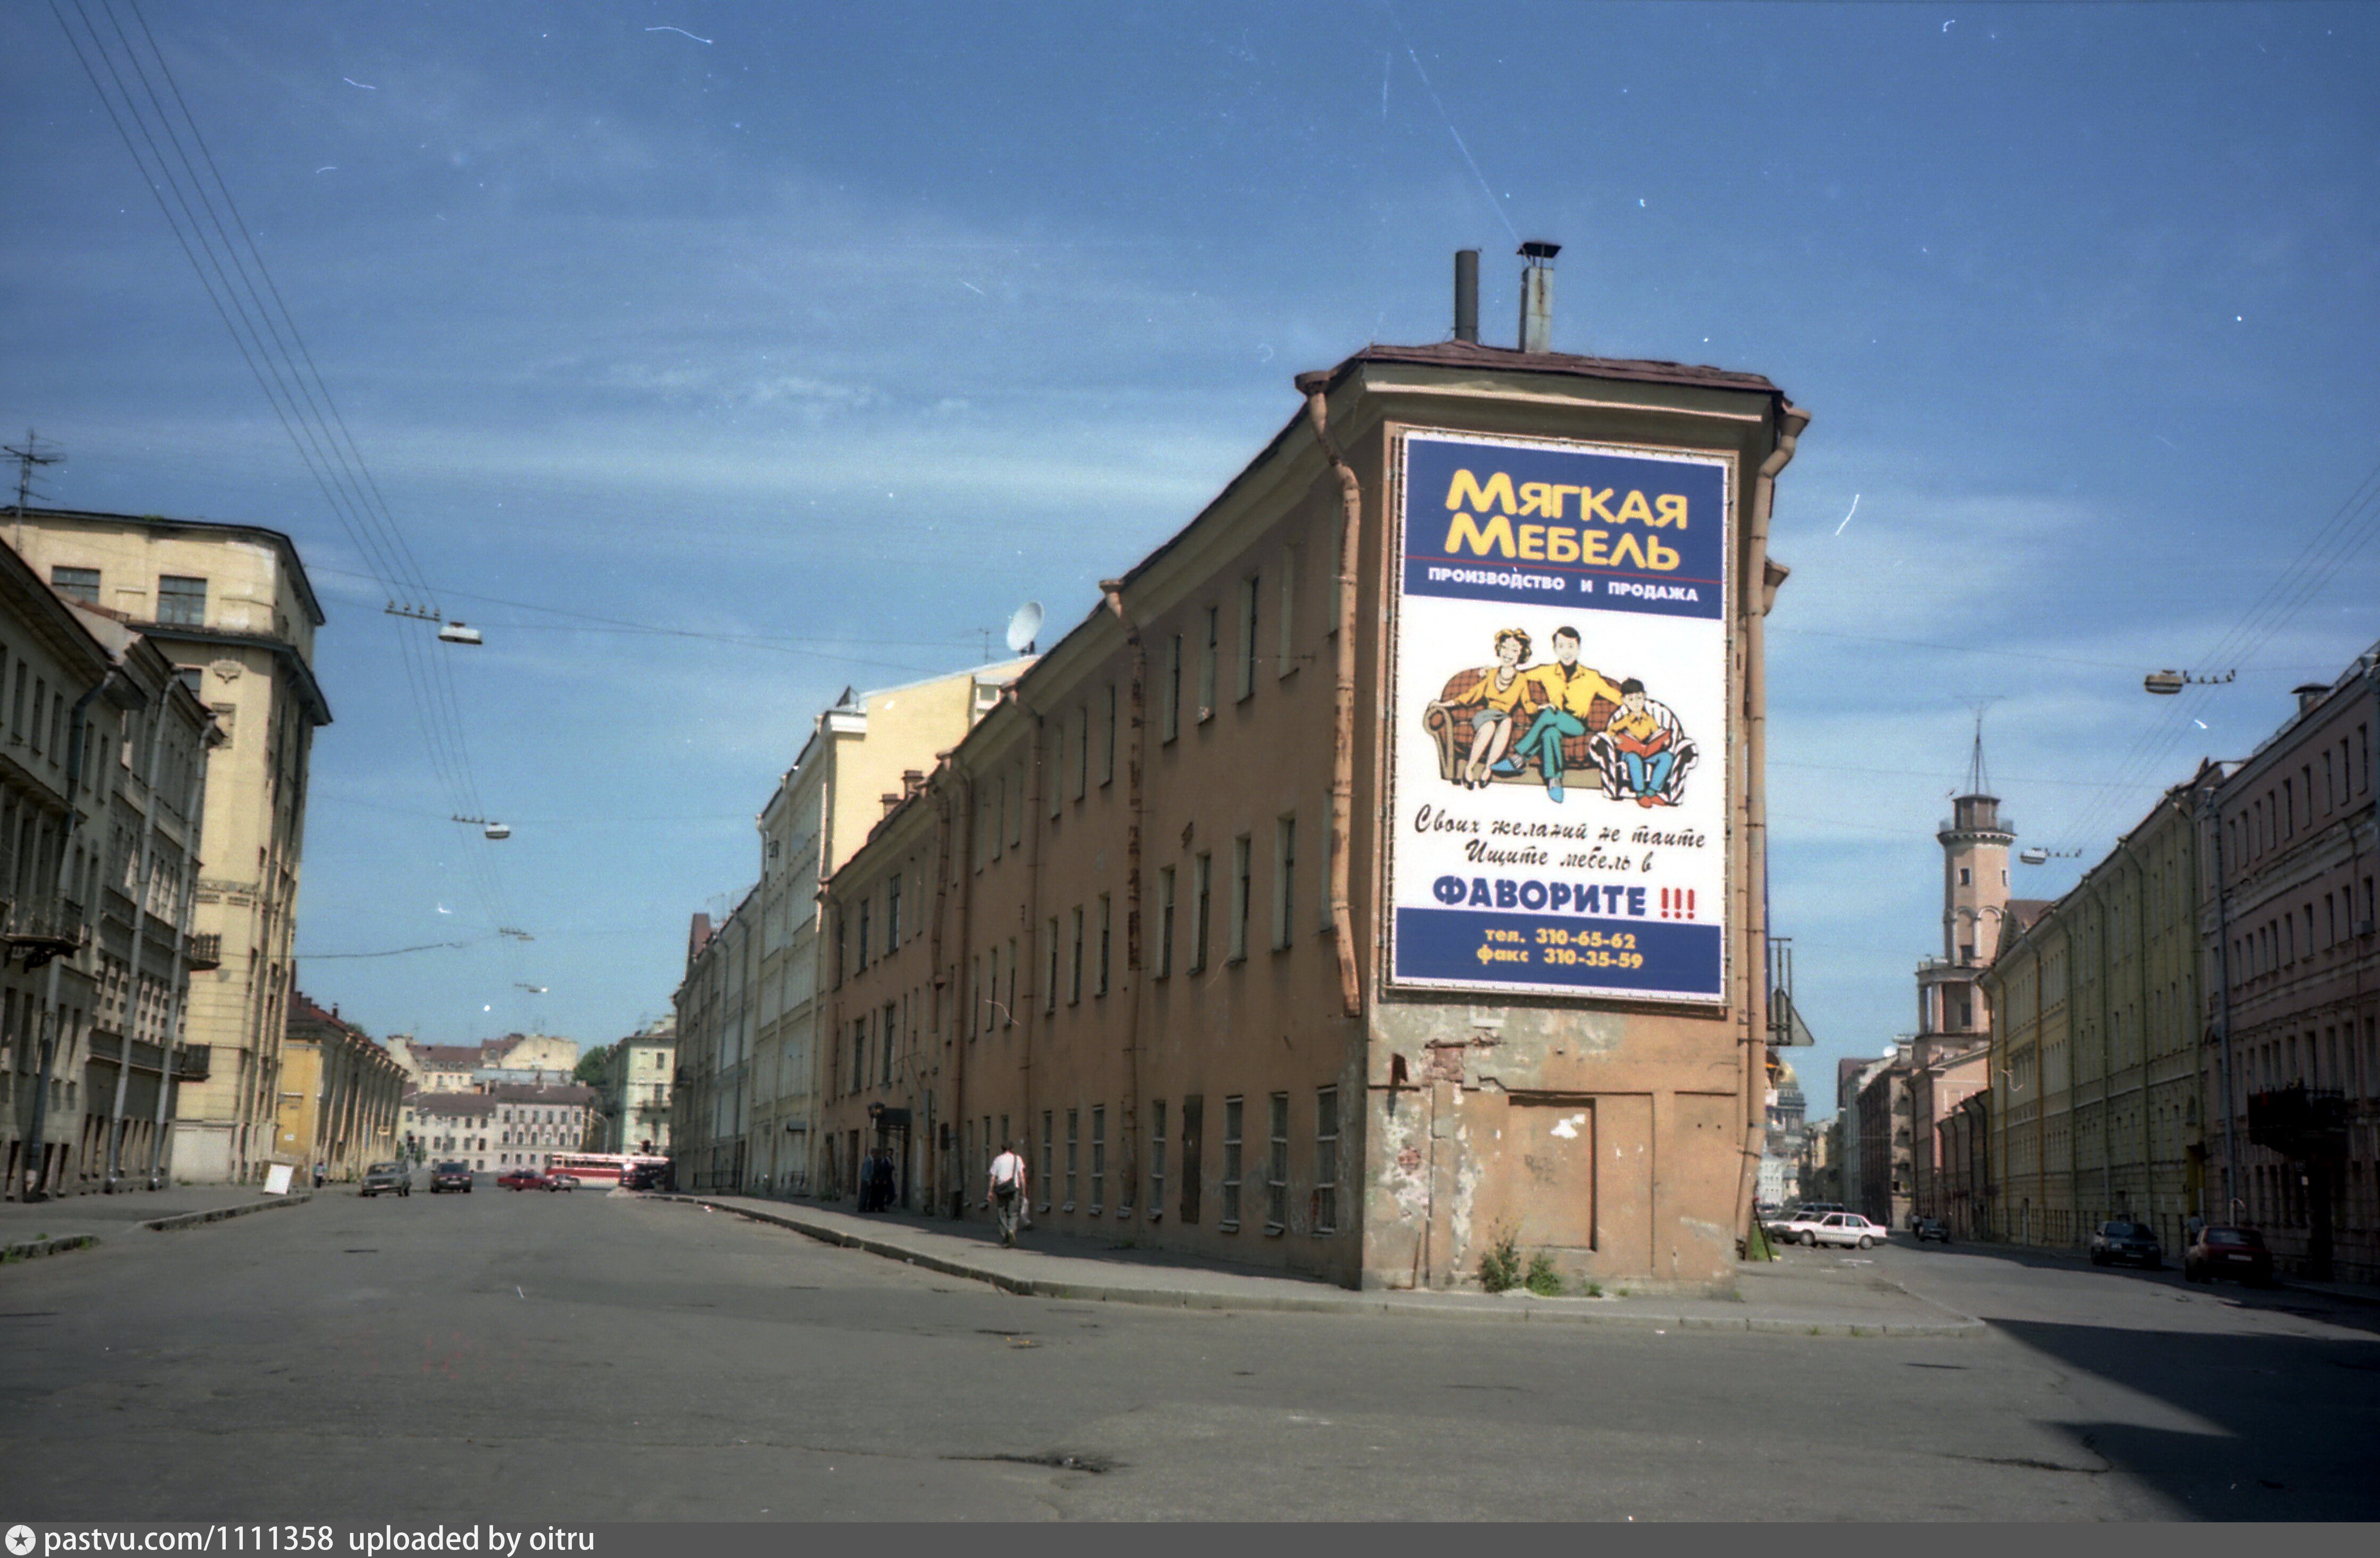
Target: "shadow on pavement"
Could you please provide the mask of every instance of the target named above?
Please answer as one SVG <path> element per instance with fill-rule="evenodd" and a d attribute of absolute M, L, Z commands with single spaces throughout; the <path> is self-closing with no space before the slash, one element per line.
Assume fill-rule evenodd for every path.
<path fill-rule="evenodd" d="M 2077 1475 L 2119 1472 L 2149 1487 L 2197 1518 L 2228 1521 L 2380 1519 L 2380 1348 L 2364 1341 L 2157 1332 L 2006 1321 L 1992 1321 L 1995 1329 L 2061 1366 L 2128 1388 L 2204 1421 L 2209 1432 L 2119 1422 L 2053 1419 L 2046 1424 L 2073 1437 Z"/>
<path fill-rule="evenodd" d="M 2100 1280 L 2145 1282 L 2215 1296 L 2232 1307 L 2285 1313 L 2380 1334 L 2380 1292 L 2343 1284 L 2318 1284 L 2289 1280 L 2271 1287 L 2258 1288 L 2233 1282 L 2216 1282 L 2194 1287 L 2187 1283 L 2176 1260 L 2159 1268 L 2120 1267 L 2093 1268 L 2086 1256 L 1995 1243 L 1973 1242 L 1933 1248 L 1933 1252 L 1997 1261 L 2025 1269 L 2088 1273 Z M 1928 1251 L 1925 1246 L 1904 1251 L 1914 1260 Z"/>

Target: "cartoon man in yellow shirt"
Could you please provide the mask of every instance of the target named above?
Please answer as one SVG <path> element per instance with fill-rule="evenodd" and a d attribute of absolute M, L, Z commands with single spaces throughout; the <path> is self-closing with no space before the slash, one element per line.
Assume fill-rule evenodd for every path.
<path fill-rule="evenodd" d="M 1545 704 L 1520 742 L 1495 772 L 1510 776 L 1521 773 L 1529 756 L 1537 757 L 1549 799 L 1559 803 L 1564 799 L 1562 739 L 1587 733 L 1587 718 L 1594 701 L 1598 696 L 1616 706 L 1623 700 L 1621 688 L 1594 669 L 1578 663 L 1582 639 L 1575 628 L 1566 626 L 1557 628 L 1551 639 L 1556 660 L 1529 672 Z"/>

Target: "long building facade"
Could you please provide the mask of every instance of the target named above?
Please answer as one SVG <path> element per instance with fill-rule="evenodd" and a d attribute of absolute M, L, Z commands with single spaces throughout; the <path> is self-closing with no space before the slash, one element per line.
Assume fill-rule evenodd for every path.
<path fill-rule="evenodd" d="M 2101 1222 L 2120 1218 L 2145 1222 L 2178 1254 L 2191 1217 L 2217 1215 L 2206 1187 L 2207 1106 L 2221 1095 L 2210 1077 L 2201 909 L 2207 880 L 2202 873 L 2200 808 L 2220 772 L 2210 764 L 2190 782 L 2175 788 L 2063 897 L 2009 920 L 1984 985 L 1994 1014 L 1987 1110 L 1979 1154 L 1972 1121 L 1954 1138 L 1961 1153 L 1985 1162 L 1993 1233 L 2013 1243 L 2082 1248 Z"/>
<path fill-rule="evenodd" d="M 892 809 L 827 890 L 820 1188 L 847 1191 L 880 1147 L 909 1205 L 978 1216 L 986 1163 L 1003 1141 L 1026 1154 L 1038 1215 L 1055 1225 L 1377 1287 L 1466 1284 L 1500 1243 L 1546 1254 L 1566 1276 L 1708 1287 L 1731 1283 L 1765 1129 L 1761 618 L 1784 574 L 1764 547 L 1773 482 L 1807 419 L 1765 379 L 1721 371 L 1454 344 L 1368 349 L 1299 383 L 1306 406 L 1191 526 L 1119 580 Z"/>

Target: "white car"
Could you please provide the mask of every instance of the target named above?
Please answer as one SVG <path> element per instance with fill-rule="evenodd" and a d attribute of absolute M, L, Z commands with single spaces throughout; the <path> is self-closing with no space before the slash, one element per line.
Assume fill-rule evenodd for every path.
<path fill-rule="evenodd" d="M 1887 1227 L 1871 1223 L 1864 1215 L 1849 1212 L 1834 1212 L 1808 1226 L 1803 1236 L 1806 1245 L 1868 1249 L 1888 1239 L 1889 1231 Z"/>

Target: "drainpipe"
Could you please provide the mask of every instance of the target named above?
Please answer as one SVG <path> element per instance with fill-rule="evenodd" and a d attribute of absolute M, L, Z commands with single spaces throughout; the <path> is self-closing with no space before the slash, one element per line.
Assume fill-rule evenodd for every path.
<path fill-rule="evenodd" d="M 152 1190 L 162 1187 L 165 1173 L 164 1156 L 169 1128 L 169 1102 L 175 1090 L 171 1069 L 171 1054 L 179 1034 L 189 971 L 187 967 L 188 939 L 194 913 L 195 889 L 201 860 L 191 846 L 200 842 L 208 752 L 222 742 L 221 731 L 209 715 L 200 749 L 192 763 L 184 814 L 183 881 L 176 915 L 168 1007 L 161 1042 L 164 1053 L 153 1125 L 148 1187 Z"/>
<path fill-rule="evenodd" d="M 1325 392 L 1330 377 L 1324 371 L 1299 375 L 1294 384 L 1305 396 L 1308 418 L 1342 489 L 1342 513 L 1336 651 L 1330 830 L 1330 912 L 1338 963 L 1343 1016 L 1354 1018 L 1363 1015 L 1362 989 L 1352 925 L 1351 872 L 1358 548 L 1361 537 L 1362 494 L 1358 479 L 1328 427 Z"/>
<path fill-rule="evenodd" d="M 944 918 L 947 911 L 951 858 L 951 825 L 948 790 L 941 764 L 928 780 L 928 789 L 935 803 L 936 840 L 935 905 L 929 932 L 929 970 L 938 1005 L 933 1025 L 939 1037 L 942 1025 L 941 1004 L 945 982 L 941 973 Z M 929 1152 L 936 1155 L 936 1170 L 941 1170 L 939 1143 L 934 1137 L 935 1121 L 929 1119 Z M 934 1176 L 937 1194 L 946 1201 L 953 1187 L 943 1182 L 945 1175 L 938 1171 Z M 944 1040 L 947 1050 L 963 1038 L 954 1024 L 951 1036 Z M 954 1072 L 957 1065 L 954 1056 L 951 1064 Z M 948 1177 L 960 1178 L 954 1172 Z"/>
<path fill-rule="evenodd" d="M 953 1112 L 962 1126 L 959 1139 L 964 1143 L 969 1103 L 965 1089 L 968 1049 L 973 1041 L 978 995 L 972 982 L 966 950 L 973 945 L 972 889 L 978 812 L 973 776 L 959 774 L 953 766 L 950 769 L 957 782 L 953 790 L 952 858 L 956 867 L 960 888 L 957 909 L 959 955 L 953 960 L 951 976 L 953 986 L 964 998 L 958 1004 L 953 1055 L 952 1096 Z M 973 1196 L 977 1166 L 962 1162 L 957 1175 L 960 1194 L 955 1205 L 958 1214 L 963 1217 L 968 1196 Z M 963 851 L 957 834 L 962 818 L 965 831 Z"/>
<path fill-rule="evenodd" d="M 1025 834 L 1028 846 L 1026 902 L 1028 918 L 1026 943 L 1035 948 L 1037 975 L 1050 967 L 1050 949 L 1041 945 L 1042 925 L 1040 889 L 1043 846 L 1048 820 L 1042 808 L 1045 765 L 1042 761 L 1045 728 L 1042 715 L 1024 701 L 1019 687 L 1011 690 L 1020 711 L 1033 718 L 1028 766 L 1030 783 L 1023 803 L 1028 809 Z M 1038 1140 L 1036 1109 L 1037 1079 L 1034 1053 L 1035 1026 L 1052 1003 L 1053 990 L 1035 992 L 1035 1017 L 1023 1025 L 1024 1115 L 1022 1138 Z M 1032 1156 L 1027 1155 L 1026 1200 L 1033 1199 L 1034 1171 Z M 1050 1192 L 1045 1183 L 1038 1190 L 1046 1204 Z"/>
<path fill-rule="evenodd" d="M 48 1094 L 61 1041 L 71 1037 L 62 1034 L 57 1004 L 61 969 L 58 956 L 51 957 L 42 1001 L 39 1058 L 32 1114 L 24 1151 L 25 1177 L 22 1198 L 27 1201 L 46 1199 L 42 1187 Z M 80 784 L 87 708 L 119 675 L 113 666 L 71 706 L 66 782 L 66 812 L 57 845 L 57 861 L 51 892 L 50 912 L 55 914 L 66 893 L 69 845 L 79 820 L 77 806 Z"/>
<path fill-rule="evenodd" d="M 1137 1110 L 1140 1097 L 1141 966 L 1141 943 L 1147 657 L 1145 643 L 1137 626 L 1124 609 L 1121 579 L 1099 582 L 1108 605 L 1123 628 L 1131 652 L 1130 720 L 1131 745 L 1128 764 L 1128 824 L 1126 846 L 1126 974 L 1131 982 L 1126 1016 L 1126 1090 L 1122 1102 L 1123 1194 L 1116 1199 L 1119 1206 L 1136 1204 L 1140 1185 L 1137 1149 L 1139 1135 Z"/>
<path fill-rule="evenodd" d="M 2232 1043 L 2230 1023 L 2231 998 L 2228 928 L 2228 884 L 2223 849 L 2223 822 L 2218 802 L 2223 777 L 2218 767 L 2215 780 L 2203 796 L 2199 811 L 2212 828 L 2213 841 L 2218 986 L 2217 1033 L 2221 1081 L 2224 1141 L 2225 1204 L 2219 1216 L 2208 1222 L 2229 1222 L 2238 1195 Z M 2198 1213 L 2204 1216 L 2203 1201 Z"/>
<path fill-rule="evenodd" d="M 128 984 L 128 1010 L 119 1027 L 117 1076 L 110 1119 L 104 1188 L 113 1194 L 121 1176 L 121 1153 L 130 1065 L 129 1048 L 140 1008 L 140 996 L 146 945 L 146 925 L 156 833 L 159 773 L 164 739 L 164 715 L 169 698 L 162 691 L 150 722 L 150 747 L 140 864 L 138 870 Z M 164 1088 L 171 1063 L 170 1044 L 160 1044 L 160 1086 Z"/>
<path fill-rule="evenodd" d="M 1765 790 L 1766 675 L 1765 663 L 1765 618 L 1782 572 L 1771 576 L 1767 553 L 1776 478 L 1793 457 L 1799 435 L 1810 422 L 1809 413 L 1790 404 L 1781 404 L 1773 448 L 1758 469 L 1754 492 L 1752 529 L 1742 555 L 1761 567 L 1759 610 L 1744 610 L 1745 853 L 1748 868 L 1762 872 L 1764 886 L 1759 901 L 1765 905 L 1767 843 Z M 1766 1028 L 1767 1005 L 1765 912 L 1755 908 L 1753 894 L 1747 893 L 1742 963 L 1747 978 L 1743 1043 L 1744 1146 L 1737 1195 L 1736 1227 L 1748 1245 L 1759 1162 L 1765 1143 Z"/>

